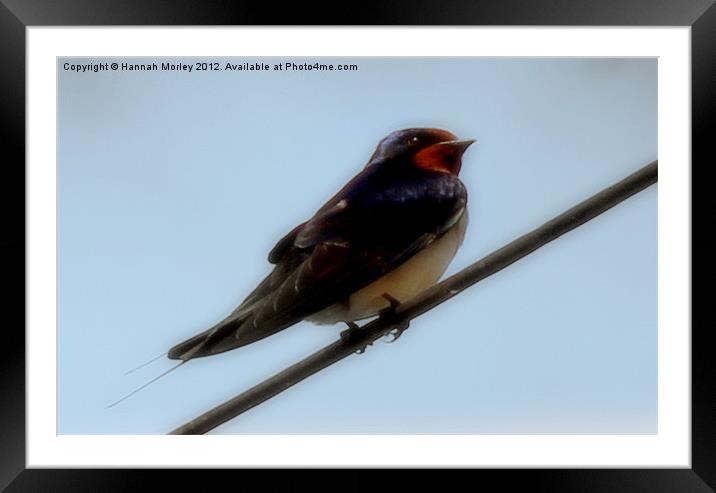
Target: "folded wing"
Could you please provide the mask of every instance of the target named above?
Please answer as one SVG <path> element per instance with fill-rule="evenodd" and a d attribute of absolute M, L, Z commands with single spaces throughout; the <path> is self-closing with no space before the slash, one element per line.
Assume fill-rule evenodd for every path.
<path fill-rule="evenodd" d="M 344 300 L 354 292 L 374 281 L 403 263 L 443 234 L 455 224 L 465 209 L 466 191 L 456 177 L 448 175 L 435 176 L 434 180 L 402 180 L 379 188 L 370 183 L 371 176 L 358 176 L 333 198 L 309 221 L 298 226 L 278 242 L 269 255 L 269 261 L 275 264 L 274 269 L 231 315 L 212 328 L 179 344 L 170 350 L 169 358 L 185 360 L 219 353 L 251 343 L 276 333 L 333 304 Z"/>

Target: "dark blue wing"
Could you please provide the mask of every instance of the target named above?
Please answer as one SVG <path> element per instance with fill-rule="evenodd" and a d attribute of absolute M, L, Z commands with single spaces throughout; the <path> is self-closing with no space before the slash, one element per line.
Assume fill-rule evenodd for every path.
<path fill-rule="evenodd" d="M 466 206 L 467 192 L 457 177 L 443 173 L 403 175 L 398 179 L 376 173 L 368 167 L 321 208 L 311 220 L 299 226 L 278 242 L 268 259 L 276 264 L 273 270 L 229 317 L 213 328 L 177 346 L 170 351 L 170 357 L 183 358 L 187 354 L 195 357 L 214 354 L 245 345 L 275 333 L 330 305 L 344 300 L 353 293 L 396 268 L 443 234 L 456 223 Z"/>

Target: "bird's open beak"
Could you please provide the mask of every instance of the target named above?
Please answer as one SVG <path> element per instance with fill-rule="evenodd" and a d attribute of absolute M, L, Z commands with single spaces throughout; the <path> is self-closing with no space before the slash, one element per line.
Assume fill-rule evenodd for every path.
<path fill-rule="evenodd" d="M 424 169 L 446 172 L 456 175 L 459 173 L 461 166 L 461 158 L 466 149 L 476 141 L 473 139 L 459 139 L 457 140 L 444 141 L 430 146 L 418 152 L 413 159 L 417 166 Z"/>

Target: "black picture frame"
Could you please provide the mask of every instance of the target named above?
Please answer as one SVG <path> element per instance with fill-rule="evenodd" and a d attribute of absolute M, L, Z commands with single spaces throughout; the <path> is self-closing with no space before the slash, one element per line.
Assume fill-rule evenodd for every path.
<path fill-rule="evenodd" d="M 714 278 L 714 243 L 704 228 L 696 228 L 696 220 L 714 209 L 715 194 L 706 194 L 706 169 L 716 161 L 711 143 L 714 114 L 716 67 L 716 7 L 713 0 L 664 1 L 660 0 L 500 0 L 480 1 L 462 0 L 446 2 L 416 0 L 343 2 L 327 5 L 298 2 L 283 4 L 217 0 L 192 1 L 138 0 L 0 0 L 0 96 L 3 143 L 2 244 L 2 271 L 5 275 L 4 317 L 0 374 L 0 487 L 9 492 L 40 491 L 135 491 L 149 488 L 155 478 L 166 488 L 187 484 L 190 476 L 211 474 L 211 482 L 201 481 L 205 485 L 229 482 L 239 488 L 257 479 L 274 491 L 289 483 L 294 490 L 303 483 L 312 489 L 323 488 L 356 490 L 379 487 L 407 487 L 410 482 L 429 488 L 443 488 L 453 482 L 484 487 L 487 481 L 499 483 L 502 490 L 527 488 L 531 491 L 713 491 L 716 486 L 716 426 L 716 387 L 708 337 L 711 327 L 702 316 L 709 291 L 697 288 L 698 282 Z M 25 28 L 35 26 L 101 26 L 107 25 L 392 25 L 671 26 L 691 26 L 692 42 L 692 261 L 699 264 L 693 271 L 692 308 L 692 469 L 596 469 L 464 470 L 436 476 L 421 470 L 395 476 L 375 478 L 375 471 L 354 470 L 342 475 L 339 471 L 295 472 L 284 484 L 276 474 L 266 471 L 208 471 L 25 469 L 25 287 Z"/>

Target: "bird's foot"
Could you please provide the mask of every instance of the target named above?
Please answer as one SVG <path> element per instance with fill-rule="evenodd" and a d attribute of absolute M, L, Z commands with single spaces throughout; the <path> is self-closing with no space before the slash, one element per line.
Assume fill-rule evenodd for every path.
<path fill-rule="evenodd" d="M 345 321 L 348 328 L 340 333 L 340 336 L 343 341 L 348 341 L 352 339 L 356 335 L 358 330 L 360 330 L 360 326 L 354 322 L 350 321 Z"/>
<path fill-rule="evenodd" d="M 374 344 L 371 342 L 369 342 L 357 350 L 356 349 L 355 354 L 360 354 L 358 355 L 365 353 L 366 350 L 368 346 Z"/>
<path fill-rule="evenodd" d="M 404 321 L 397 325 L 392 328 L 389 332 L 385 334 L 386 336 L 391 335 L 393 338 L 390 340 L 384 342 L 388 343 L 392 343 L 399 339 L 404 331 L 408 329 L 410 324 L 409 321 Z"/>
<path fill-rule="evenodd" d="M 340 333 L 341 339 L 345 342 L 351 342 L 358 335 L 358 331 L 362 328 L 354 322 L 350 321 L 345 321 L 348 328 Z M 368 342 L 356 351 L 356 354 L 363 354 L 366 350 L 367 346 L 372 345 L 372 342 Z"/>
<path fill-rule="evenodd" d="M 390 313 L 395 313 L 395 311 L 400 305 L 400 301 L 397 300 L 392 294 L 388 293 L 383 293 L 383 298 L 391 305 L 387 308 L 381 309 L 381 315 L 383 312 Z"/>
<path fill-rule="evenodd" d="M 401 303 L 394 297 L 388 293 L 383 293 L 381 296 L 389 302 L 389 306 L 379 312 L 380 316 L 390 316 L 395 314 L 396 310 Z"/>
<path fill-rule="evenodd" d="M 388 318 L 395 317 L 397 308 L 401 305 L 400 301 L 388 293 L 384 293 L 382 296 L 389 302 L 390 306 L 384 309 L 380 313 L 380 317 Z M 409 321 L 403 321 L 396 323 L 386 335 L 393 335 L 392 339 L 385 342 L 390 343 L 394 342 L 401 336 L 403 332 L 409 328 Z"/>

